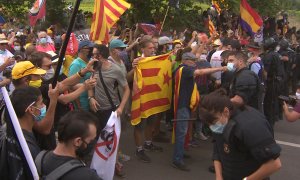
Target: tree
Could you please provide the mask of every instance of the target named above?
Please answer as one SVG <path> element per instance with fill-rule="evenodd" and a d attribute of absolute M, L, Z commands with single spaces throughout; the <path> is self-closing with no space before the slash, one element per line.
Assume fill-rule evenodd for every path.
<path fill-rule="evenodd" d="M 0 0 L 0 7 L 2 10 L 0 12 L 7 20 L 14 19 L 21 23 L 22 24 L 28 24 L 28 13 L 30 9 L 33 5 L 36 0 Z M 64 10 L 66 4 L 64 0 L 47 0 L 46 3 L 46 21 L 47 22 L 43 23 L 46 27 L 47 26 L 51 24 L 59 24 L 66 25 L 66 18 Z"/>
<path fill-rule="evenodd" d="M 127 0 L 133 6 L 125 13 L 126 19 L 126 24 L 133 25 L 133 23 L 141 22 L 146 23 L 160 23 L 163 21 L 168 5 L 169 0 L 153 0 L 149 1 L 133 0 Z M 172 7 L 169 8 L 169 11 L 165 22 L 164 27 L 169 28 L 167 27 L 176 29 L 189 27 L 193 29 L 202 29 L 201 19 L 201 15 L 202 11 L 200 7 L 195 5 L 195 0 L 180 0 L 180 8 L 176 9 Z"/>

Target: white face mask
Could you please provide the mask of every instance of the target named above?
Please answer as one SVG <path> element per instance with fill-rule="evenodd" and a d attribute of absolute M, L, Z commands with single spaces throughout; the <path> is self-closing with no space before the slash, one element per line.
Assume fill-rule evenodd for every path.
<path fill-rule="evenodd" d="M 14 46 L 14 50 L 16 51 L 20 51 L 21 50 L 21 46 Z"/>
<path fill-rule="evenodd" d="M 49 80 L 54 77 L 55 72 L 52 66 L 49 70 L 48 69 L 46 73 L 43 77 L 44 80 Z"/>
<path fill-rule="evenodd" d="M 298 100 L 300 100 L 300 93 L 296 92 L 295 94 Z"/>
<path fill-rule="evenodd" d="M 280 49 L 280 46 L 277 46 L 275 50 L 277 53 Z"/>

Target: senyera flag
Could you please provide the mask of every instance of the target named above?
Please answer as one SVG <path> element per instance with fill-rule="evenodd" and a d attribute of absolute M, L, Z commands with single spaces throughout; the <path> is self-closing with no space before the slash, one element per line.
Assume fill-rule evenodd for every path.
<path fill-rule="evenodd" d="M 170 109 L 171 99 L 172 93 L 172 81 L 171 62 L 169 59 L 170 54 L 164 54 L 164 55 L 149 57 L 140 60 L 134 71 L 134 77 L 132 98 L 131 119 L 131 124 L 136 125 L 140 123 L 142 118 L 147 118 L 150 116 Z"/>
<path fill-rule="evenodd" d="M 46 13 L 46 0 L 36 0 L 33 6 L 30 10 L 29 13 L 29 17 L 30 25 L 33 26 L 35 25 L 38 19 L 43 19 L 41 18 L 45 17 Z"/>
<path fill-rule="evenodd" d="M 241 0 L 240 7 L 240 14 L 241 18 L 240 19 L 240 23 L 242 28 L 249 33 L 253 34 L 258 32 L 262 26 L 263 25 L 263 21 L 259 14 L 248 4 L 247 0 Z"/>
<path fill-rule="evenodd" d="M 109 40 L 109 31 L 112 26 L 118 21 L 120 17 L 130 6 L 130 4 L 123 0 L 95 0 L 94 10 L 91 28 L 90 38 L 92 41 L 96 41 L 100 42 L 104 44 L 107 44 Z"/>

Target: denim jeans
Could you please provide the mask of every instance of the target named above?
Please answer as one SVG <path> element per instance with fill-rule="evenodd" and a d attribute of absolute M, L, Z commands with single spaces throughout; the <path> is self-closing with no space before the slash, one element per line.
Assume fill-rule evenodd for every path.
<path fill-rule="evenodd" d="M 191 112 L 189 108 L 179 108 L 177 112 L 177 119 L 180 121 L 176 122 L 175 137 L 175 142 L 173 158 L 173 162 L 182 163 L 183 163 L 184 146 L 185 138 L 185 137 L 187 133 L 189 120 L 191 116 Z"/>

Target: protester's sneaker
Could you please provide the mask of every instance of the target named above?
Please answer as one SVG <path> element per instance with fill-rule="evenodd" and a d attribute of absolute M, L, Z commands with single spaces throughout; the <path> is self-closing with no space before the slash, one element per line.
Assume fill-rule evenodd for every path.
<path fill-rule="evenodd" d="M 184 163 L 172 162 L 172 165 L 173 167 L 183 171 L 190 171 L 190 170 Z"/>
<path fill-rule="evenodd" d="M 144 150 L 139 150 L 141 151 L 136 151 L 135 155 L 139 158 L 137 159 L 139 159 L 144 162 L 146 163 L 150 163 L 151 161 L 149 157 L 145 154 Z"/>
<path fill-rule="evenodd" d="M 120 150 L 118 154 L 118 159 L 123 162 L 126 162 L 130 160 L 131 159 L 130 156 L 127 155 L 122 153 Z"/>
<path fill-rule="evenodd" d="M 125 172 L 123 170 L 123 166 L 120 162 L 116 162 L 115 169 L 115 175 L 122 178 L 125 178 Z"/>
<path fill-rule="evenodd" d="M 200 147 L 200 143 L 198 141 L 194 140 L 192 140 L 191 142 L 190 140 L 189 146 L 193 147 L 194 148 Z"/>
<path fill-rule="evenodd" d="M 144 149 L 147 151 L 162 152 L 163 152 L 163 148 L 159 146 L 157 146 L 152 143 L 149 145 L 148 146 L 145 142 L 144 147 Z"/>
<path fill-rule="evenodd" d="M 205 141 L 209 138 L 202 133 L 202 132 L 198 133 L 195 133 L 194 136 L 195 140 L 196 139 Z"/>

